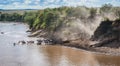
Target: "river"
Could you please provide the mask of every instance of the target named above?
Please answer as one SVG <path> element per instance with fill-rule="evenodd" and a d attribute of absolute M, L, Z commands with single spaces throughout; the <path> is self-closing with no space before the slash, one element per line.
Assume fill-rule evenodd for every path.
<path fill-rule="evenodd" d="M 28 40 L 33 39 L 35 38 L 31 38 L 27 37 L 28 33 L 27 35 L 26 30 L 28 30 L 27 26 L 23 24 L 17 23 L 0 23 L 0 32 L 4 32 L 4 34 L 0 34 L 0 66 L 120 66 L 120 56 L 114 56 L 101 54 L 87 51 L 79 49 L 72 48 L 60 46 L 40 45 L 42 46 L 34 44 L 32 45 L 18 45 L 14 46 L 13 43 L 18 41 L 21 40 Z"/>

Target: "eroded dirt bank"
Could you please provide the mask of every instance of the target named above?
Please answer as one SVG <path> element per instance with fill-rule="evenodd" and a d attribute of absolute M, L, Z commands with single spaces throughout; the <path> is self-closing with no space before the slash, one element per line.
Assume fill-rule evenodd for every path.
<path fill-rule="evenodd" d="M 84 33 L 79 33 L 79 30 L 78 32 L 76 31 L 75 30 L 76 34 L 76 35 L 74 33 L 74 38 L 70 33 L 69 33 L 64 36 L 64 37 L 63 39 L 63 35 L 62 35 L 58 32 L 54 32 L 52 33 L 42 30 L 37 31 L 32 33 L 30 36 L 31 37 L 32 35 L 32 37 L 34 36 L 48 38 L 52 40 L 54 45 L 59 45 L 73 47 L 79 48 L 90 51 L 93 51 L 105 53 L 113 55 L 120 55 L 120 47 L 119 49 L 120 45 L 120 19 L 117 19 L 113 21 L 108 20 L 110 19 L 105 19 L 107 20 L 101 22 L 101 23 L 97 28 L 91 38 L 87 38 L 87 34 L 83 32 Z M 65 37 L 66 35 L 67 37 L 67 38 Z M 76 36 L 76 39 L 75 37 Z"/>

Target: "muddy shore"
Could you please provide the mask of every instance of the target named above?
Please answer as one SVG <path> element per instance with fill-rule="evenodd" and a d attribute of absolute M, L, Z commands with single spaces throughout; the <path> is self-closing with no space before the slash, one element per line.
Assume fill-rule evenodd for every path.
<path fill-rule="evenodd" d="M 81 49 L 88 51 L 102 54 L 109 55 L 120 56 L 120 47 L 116 45 L 119 45 L 119 43 L 117 44 L 118 43 L 113 43 L 109 45 L 110 44 L 103 44 L 106 45 L 106 46 L 95 47 L 91 47 L 93 46 L 97 43 L 95 41 L 85 40 L 72 40 L 70 41 L 65 41 L 58 43 L 54 43 L 54 40 L 52 44 L 49 45 L 52 45 L 65 46 L 74 48 Z M 37 38 L 40 36 L 35 36 L 33 35 L 38 33 L 35 33 L 29 36 L 29 37 L 33 36 L 31 37 L 37 37 Z M 45 44 L 48 45 L 50 44 Z M 38 32 L 39 32 L 39 31 L 38 30 Z M 39 35 L 40 35 L 40 34 L 39 33 Z M 43 36 L 42 37 L 43 39 Z M 45 36 L 45 38 L 46 38 L 46 37 Z M 95 44 L 94 45 L 94 43 L 95 43 Z M 42 45 L 42 44 L 41 43 L 41 45 Z M 109 46 L 107 46 L 107 45 L 108 45 Z M 114 47 L 114 45 L 115 45 L 115 46 Z M 111 46 L 112 46 L 112 47 L 111 48 Z"/>
<path fill-rule="evenodd" d="M 88 40 L 74 40 L 72 41 L 64 41 L 60 43 L 53 43 L 49 45 L 51 45 L 64 46 L 74 48 L 80 49 L 88 51 L 97 53 L 101 54 L 110 55 L 116 56 L 120 56 L 120 47 L 109 47 L 109 44 L 108 46 L 94 47 L 90 47 L 95 44 L 92 43 L 96 43 L 95 42 Z M 50 44 L 45 44 L 48 45 Z M 33 36 L 32 35 L 32 37 L 33 37 Z M 54 41 L 53 40 L 53 42 L 54 42 Z M 41 43 L 41 45 L 42 45 L 42 44 Z M 107 44 L 106 43 L 106 45 L 107 45 Z M 111 43 L 111 45 L 112 45 L 112 44 Z M 114 45 L 114 44 L 113 43 L 113 45 Z"/>
<path fill-rule="evenodd" d="M 78 49 L 82 49 L 88 51 L 102 54 L 109 55 L 120 56 L 120 48 L 118 46 L 118 48 L 104 47 L 89 47 L 88 45 L 84 45 L 79 43 L 65 43 L 63 44 L 55 44 L 58 45 L 62 46 L 73 47 Z"/>
<path fill-rule="evenodd" d="M 31 32 L 31 36 L 30 34 L 29 37 L 37 37 L 42 38 L 40 37 L 45 38 L 47 38 L 53 41 L 52 45 L 58 45 L 72 47 L 78 48 L 89 51 L 101 53 L 111 55 L 120 55 L 120 19 L 117 19 L 113 21 L 111 21 L 107 19 L 107 20 L 101 22 L 101 23 L 97 28 L 92 36 L 87 36 L 87 34 L 83 32 L 81 33 L 77 32 L 73 33 L 64 33 L 65 30 L 53 32 L 50 33 L 50 32 L 43 30 L 38 30 L 34 32 Z"/>

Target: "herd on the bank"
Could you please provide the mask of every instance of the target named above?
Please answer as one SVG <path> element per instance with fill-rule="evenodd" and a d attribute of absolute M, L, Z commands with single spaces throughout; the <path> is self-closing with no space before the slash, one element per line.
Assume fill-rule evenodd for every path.
<path fill-rule="evenodd" d="M 31 44 L 44 45 L 49 45 L 53 43 L 53 41 L 49 39 L 44 39 L 46 38 L 42 39 L 39 39 L 35 41 L 31 40 L 29 41 L 23 40 L 17 41 L 19 42 L 14 42 L 13 45 L 15 46 L 16 45 L 20 45 Z M 4 32 L 0 32 L 0 34 L 4 34 Z"/>
<path fill-rule="evenodd" d="M 27 41 L 23 40 L 16 42 L 18 43 L 13 43 L 14 47 L 16 45 L 20 45 L 31 44 L 44 45 L 49 45 L 53 43 L 52 40 L 48 39 L 41 39 L 34 41 L 30 40 L 32 41 Z"/>

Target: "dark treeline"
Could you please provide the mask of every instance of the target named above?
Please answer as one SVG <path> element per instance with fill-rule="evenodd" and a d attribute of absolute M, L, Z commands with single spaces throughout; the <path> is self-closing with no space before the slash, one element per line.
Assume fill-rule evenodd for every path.
<path fill-rule="evenodd" d="M 13 21 L 18 22 L 23 21 L 23 15 L 16 13 L 11 14 L 5 13 L 0 12 L 0 21 Z"/>

